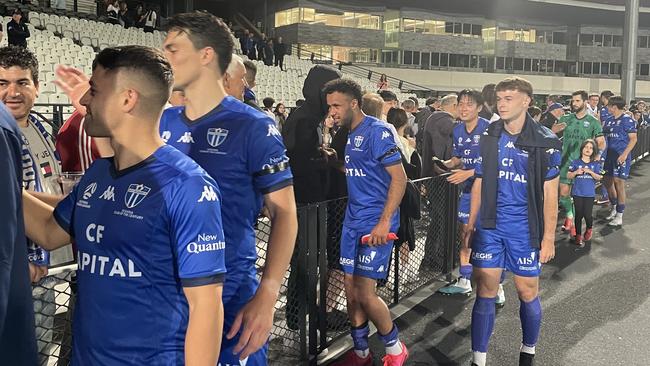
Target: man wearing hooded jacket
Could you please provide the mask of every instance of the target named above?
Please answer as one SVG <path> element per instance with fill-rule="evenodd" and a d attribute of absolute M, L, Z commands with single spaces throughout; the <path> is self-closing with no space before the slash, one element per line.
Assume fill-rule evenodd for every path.
<path fill-rule="evenodd" d="M 326 98 L 322 91 L 325 84 L 330 81 L 341 78 L 342 74 L 337 70 L 324 65 L 316 65 L 310 71 L 304 83 L 303 92 L 305 103 L 293 111 L 286 120 L 282 133 L 293 176 L 294 189 L 296 202 L 298 206 L 324 201 L 327 197 L 329 172 L 327 162 L 328 158 L 322 147 L 322 123 L 328 112 Z M 306 283 L 301 283 L 303 279 L 299 278 L 296 269 L 296 261 L 300 253 L 306 253 L 305 248 L 306 243 L 297 242 L 291 264 L 292 268 L 289 279 L 287 295 L 287 326 L 292 329 L 298 329 L 298 322 L 299 306 L 298 297 L 299 289 L 306 287 Z"/>

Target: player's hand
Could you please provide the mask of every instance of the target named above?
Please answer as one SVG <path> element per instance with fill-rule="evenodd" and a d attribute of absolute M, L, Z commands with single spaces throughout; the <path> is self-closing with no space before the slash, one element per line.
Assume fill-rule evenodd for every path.
<path fill-rule="evenodd" d="M 541 263 L 543 264 L 547 263 L 553 259 L 555 255 L 555 245 L 554 241 L 547 239 L 543 239 L 541 243 L 540 260 Z"/>
<path fill-rule="evenodd" d="M 327 162 L 332 161 L 337 161 L 338 159 L 337 151 L 330 147 L 327 147 L 323 146 L 322 148 L 321 146 L 321 150 L 323 157 Z"/>
<path fill-rule="evenodd" d="M 59 86 L 68 97 L 74 108 L 80 113 L 85 116 L 86 112 L 86 108 L 80 104 L 80 100 L 90 87 L 89 81 L 89 77 L 80 70 L 69 66 L 59 65 L 56 69 L 56 73 L 57 79 L 53 82 L 58 86 Z"/>
<path fill-rule="evenodd" d="M 473 171 L 471 170 L 462 170 L 458 169 L 460 170 L 454 170 L 453 172 L 447 179 L 448 182 L 454 184 L 460 184 L 464 182 L 468 179 L 473 175 Z"/>
<path fill-rule="evenodd" d="M 46 266 L 39 266 L 32 263 L 29 263 L 29 267 L 30 279 L 32 283 L 36 283 L 38 282 L 44 277 L 48 274 L 48 267 Z"/>
<path fill-rule="evenodd" d="M 585 169 L 584 168 L 581 168 L 577 169 L 576 173 L 577 175 L 581 175 L 585 173 Z"/>
<path fill-rule="evenodd" d="M 625 164 L 627 159 L 627 155 L 620 155 L 617 160 L 618 165 L 623 165 Z"/>
<path fill-rule="evenodd" d="M 263 286 L 260 286 L 255 296 L 244 307 L 237 315 L 231 328 L 226 336 L 228 339 L 232 339 L 241 329 L 242 331 L 238 342 L 233 349 L 234 354 L 239 354 L 239 358 L 243 360 L 264 346 L 268 339 L 273 325 L 273 321 L 275 310 L 275 304 L 277 300 L 277 293 L 275 296 L 272 291 L 265 290 Z"/>
<path fill-rule="evenodd" d="M 378 224 L 374 227 L 370 233 L 370 237 L 368 241 L 367 245 L 372 246 L 385 245 L 388 240 L 387 238 L 389 233 L 390 227 L 390 223 L 380 220 Z"/>

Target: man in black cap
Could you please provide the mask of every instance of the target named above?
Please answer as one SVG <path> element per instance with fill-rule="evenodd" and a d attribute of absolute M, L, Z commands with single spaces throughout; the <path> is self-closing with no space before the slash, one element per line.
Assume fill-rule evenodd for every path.
<path fill-rule="evenodd" d="M 22 19 L 22 11 L 19 9 L 15 9 L 12 15 L 12 19 L 7 25 L 8 43 L 11 47 L 11 45 L 23 47 L 27 48 L 27 40 L 30 36 L 30 32 L 28 28 L 26 23 Z"/>

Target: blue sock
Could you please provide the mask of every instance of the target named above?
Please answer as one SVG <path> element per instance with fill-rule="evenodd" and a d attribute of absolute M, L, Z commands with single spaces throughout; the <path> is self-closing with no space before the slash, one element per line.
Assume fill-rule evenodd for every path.
<path fill-rule="evenodd" d="M 368 342 L 369 331 L 368 322 L 367 322 L 362 325 L 358 327 L 351 327 L 351 334 L 353 341 L 355 350 L 363 351 L 369 349 Z"/>
<path fill-rule="evenodd" d="M 533 347 L 536 345 L 541 327 L 542 313 L 541 303 L 538 296 L 535 299 L 527 303 L 520 299 L 520 318 L 522 327 L 523 339 L 523 344 L 529 347 Z"/>
<path fill-rule="evenodd" d="M 470 279 L 473 271 L 473 267 L 470 263 L 470 265 L 461 265 L 459 272 L 460 272 L 460 276 L 463 278 Z"/>
<path fill-rule="evenodd" d="M 398 329 L 397 327 L 394 323 L 392 329 L 388 334 L 384 335 L 383 335 L 378 332 L 380 338 L 383 342 L 385 346 L 386 347 L 390 347 L 396 344 L 398 340 Z"/>
<path fill-rule="evenodd" d="M 609 199 L 609 197 L 607 189 L 604 185 L 602 186 L 601 187 L 601 192 L 603 199 Z"/>
<path fill-rule="evenodd" d="M 477 296 L 473 307 L 471 324 L 472 350 L 474 351 L 486 353 L 487 352 L 489 340 L 493 330 L 495 318 L 495 298 L 486 298 Z"/>
<path fill-rule="evenodd" d="M 625 204 L 618 204 L 617 203 L 616 208 L 617 213 L 623 213 L 625 209 Z"/>
<path fill-rule="evenodd" d="M 617 198 L 611 197 L 610 195 L 609 200 L 612 207 L 618 206 L 617 205 L 618 203 Z"/>
<path fill-rule="evenodd" d="M 504 281 L 506 276 L 506 271 L 504 268 L 501 273 L 500 282 L 501 285 Z"/>

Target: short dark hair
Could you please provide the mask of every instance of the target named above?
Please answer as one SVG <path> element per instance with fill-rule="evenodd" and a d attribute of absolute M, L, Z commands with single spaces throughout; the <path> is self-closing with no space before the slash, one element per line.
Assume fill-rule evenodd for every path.
<path fill-rule="evenodd" d="M 265 108 L 271 109 L 273 106 L 275 102 L 275 100 L 274 99 L 270 97 L 267 97 L 263 99 L 262 102 Z"/>
<path fill-rule="evenodd" d="M 581 144 L 580 149 L 580 153 L 582 157 L 582 151 L 587 144 L 591 144 L 592 146 L 592 154 L 590 157 L 590 161 L 594 161 L 596 156 L 598 155 L 598 146 L 595 141 L 596 140 L 591 139 L 587 139 Z"/>
<path fill-rule="evenodd" d="M 387 114 L 387 121 L 394 126 L 396 130 L 399 130 L 400 128 L 408 123 L 408 117 L 405 110 L 400 108 L 391 108 Z"/>
<path fill-rule="evenodd" d="M 362 105 L 362 94 L 361 87 L 358 83 L 351 79 L 343 78 L 339 79 L 332 80 L 326 83 L 323 89 L 323 94 L 328 95 L 337 92 L 344 94 L 352 98 L 357 100 L 359 107 L 363 106 Z"/>
<path fill-rule="evenodd" d="M 486 84 L 483 88 L 481 93 L 484 101 L 488 106 L 493 107 L 496 105 L 496 84 L 490 83 L 491 84 Z"/>
<path fill-rule="evenodd" d="M 98 65 L 110 72 L 115 72 L 120 70 L 124 70 L 128 72 L 134 72 L 143 75 L 153 84 L 150 90 L 159 91 L 154 102 L 162 107 L 169 99 L 173 85 L 173 73 L 170 64 L 160 50 L 144 46 L 130 45 L 132 46 L 123 46 L 106 48 L 99 53 L 94 60 L 92 66 L 93 71 Z"/>
<path fill-rule="evenodd" d="M 430 106 L 434 104 L 438 101 L 438 98 L 432 97 L 428 97 L 430 98 L 427 98 L 425 103 L 426 103 L 427 106 Z"/>
<path fill-rule="evenodd" d="M 396 101 L 398 100 L 396 95 L 394 92 L 387 90 L 382 90 L 377 93 L 381 96 L 380 97 L 384 100 L 384 102 L 392 101 Z"/>
<path fill-rule="evenodd" d="M 608 99 L 608 106 L 616 106 L 619 110 L 623 110 L 625 108 L 626 104 L 626 103 L 625 99 L 621 96 L 616 95 L 618 96 L 613 96 Z"/>
<path fill-rule="evenodd" d="M 29 70 L 34 84 L 38 86 L 38 74 L 39 64 L 35 54 L 26 48 L 15 46 L 0 47 L 0 67 L 7 69 L 14 66 L 18 67 L 24 70 Z"/>
<path fill-rule="evenodd" d="M 605 90 L 601 92 L 600 96 L 603 97 L 608 98 L 608 99 L 614 96 L 614 93 L 612 91 L 608 90 Z"/>
<path fill-rule="evenodd" d="M 497 92 L 501 91 L 514 90 L 527 94 L 531 99 L 533 96 L 533 91 L 532 84 L 527 80 L 520 77 L 509 77 L 501 81 L 496 85 L 495 90 Z"/>
<path fill-rule="evenodd" d="M 473 100 L 478 107 L 482 106 L 484 101 L 483 100 L 482 93 L 474 89 L 462 89 L 457 95 L 457 99 L 459 103 L 463 96 L 465 96 L 471 100 Z"/>
<path fill-rule="evenodd" d="M 190 13 L 180 13 L 168 18 L 165 30 L 169 32 L 174 31 L 182 32 L 187 34 L 194 47 L 198 49 L 208 47 L 212 48 L 217 55 L 218 59 L 218 64 L 221 75 L 225 74 L 227 68 L 231 61 L 234 47 L 234 43 L 231 32 L 227 25 L 219 18 L 207 12 L 199 11 L 195 11 Z"/>
<path fill-rule="evenodd" d="M 251 60 L 247 60 L 243 62 L 247 72 L 250 71 L 252 72 L 253 76 L 254 79 L 257 73 L 257 67 L 254 62 L 250 61 Z"/>
<path fill-rule="evenodd" d="M 542 112 L 540 108 L 536 106 L 532 106 L 528 108 L 528 114 L 530 114 L 530 116 L 534 118 L 535 117 L 542 114 Z"/>
<path fill-rule="evenodd" d="M 579 90 L 572 93 L 572 97 L 575 96 L 580 95 L 583 101 L 589 100 L 588 99 L 589 95 L 588 94 L 585 90 Z"/>

